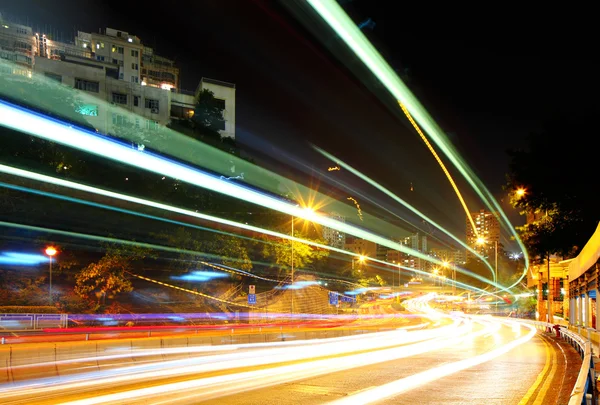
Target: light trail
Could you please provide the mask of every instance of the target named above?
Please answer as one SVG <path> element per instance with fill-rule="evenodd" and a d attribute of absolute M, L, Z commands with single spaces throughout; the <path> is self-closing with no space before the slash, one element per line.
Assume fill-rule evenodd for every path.
<path fill-rule="evenodd" d="M 311 146 L 322 155 L 356 176 L 379 190 L 417 215 L 443 232 L 484 262 L 493 273 L 494 269 L 483 256 L 479 253 L 443 227 L 434 221 L 407 202 L 399 197 L 391 191 L 357 170 L 353 167 L 324 150 L 314 145 Z"/>
<path fill-rule="evenodd" d="M 418 100 L 366 37 L 335 0 L 306 0 L 310 5 L 337 34 L 398 101 L 403 104 L 415 119 L 471 186 L 490 210 L 499 214 L 503 220 L 502 225 L 516 240 L 524 255 L 525 261 L 525 268 L 520 278 L 508 288 L 518 285 L 525 276 L 529 263 L 527 251 L 518 234 L 497 201 L 448 140 L 445 134 Z"/>
<path fill-rule="evenodd" d="M 112 370 L 85 373 L 78 377 L 79 381 L 60 382 L 47 387 L 46 392 L 66 390 L 70 391 L 108 384 L 112 385 L 152 379 L 218 371 L 222 370 L 271 365 L 284 362 L 294 362 L 314 358 L 345 355 L 356 351 L 358 341 L 362 350 L 378 350 L 382 348 L 390 348 L 401 351 L 403 358 L 414 354 L 412 349 L 418 348 L 422 352 L 427 352 L 434 344 L 445 346 L 447 338 L 455 339 L 467 333 L 471 329 L 455 320 L 452 324 L 438 328 L 408 331 L 403 329 L 391 332 L 385 332 L 322 340 L 306 340 L 279 344 L 265 343 L 242 346 L 248 348 L 263 348 L 267 350 L 255 350 L 244 352 L 229 351 L 217 355 L 165 361 L 154 364 L 124 367 L 119 376 Z M 0 387 L 3 399 L 28 393 L 26 387 Z M 310 346 L 310 350 L 296 350 L 298 345 Z M 34 382 L 34 386 L 28 389 L 36 390 L 39 382 Z M 325 361 L 335 363 L 335 359 Z M 155 354 L 159 353 L 163 350 L 156 350 Z"/>
<path fill-rule="evenodd" d="M 120 143 L 90 131 L 84 130 L 10 104 L 5 102 L 0 102 L 0 123 L 5 126 L 37 137 L 68 146 L 148 171 L 178 179 L 182 181 L 226 195 L 316 223 L 349 234 L 356 236 L 440 265 L 440 261 L 413 249 L 357 227 L 305 209 L 304 208 L 236 183 L 230 182 L 149 152 L 140 152 Z"/>
<path fill-rule="evenodd" d="M 173 289 L 179 290 L 188 293 L 206 298 L 234 306 L 249 308 L 253 308 L 253 306 L 242 303 L 237 303 L 230 301 L 226 300 L 203 293 L 191 290 L 181 287 L 166 283 L 146 277 L 127 271 L 125 272 L 136 278 L 167 287 Z"/>
<path fill-rule="evenodd" d="M 461 193 L 454 180 L 441 159 L 427 138 L 423 133 L 418 125 L 414 120 L 410 113 L 403 104 L 399 102 L 400 107 L 414 128 L 426 145 L 442 169 L 447 178 L 455 192 L 469 220 L 472 227 L 474 233 L 476 237 L 479 237 L 479 233 L 474 220 L 468 207 Z"/>
<path fill-rule="evenodd" d="M 478 332 L 470 332 L 470 327 L 464 325 L 461 330 L 456 330 L 442 338 L 438 338 L 407 345 L 357 354 L 352 354 L 341 357 L 326 359 L 251 371 L 165 384 L 158 386 L 131 390 L 123 392 L 68 402 L 64 405 L 76 405 L 106 403 L 118 401 L 147 400 L 157 395 L 163 396 L 159 403 L 171 403 L 193 398 L 197 401 L 220 397 L 226 395 L 290 382 L 331 373 L 410 357 L 448 347 L 461 341 L 467 333 L 472 337 L 476 337 L 491 333 L 498 328 L 494 325 L 488 325 Z M 417 332 L 405 332 L 401 335 L 410 335 Z M 165 398 L 165 394 L 172 395 Z"/>
<path fill-rule="evenodd" d="M 0 164 L 0 173 L 4 173 L 62 187 L 86 192 L 129 202 L 176 213 L 192 217 L 222 224 L 271 236 L 283 239 L 291 240 L 297 242 L 347 255 L 354 257 L 360 257 L 355 253 L 295 237 L 285 234 L 250 225 L 221 218 L 185 209 L 172 206 L 162 203 L 114 192 L 86 185 L 41 174 L 34 172 Z M 467 272 L 462 269 L 456 269 L 467 275 L 487 283 L 493 283 L 493 281 L 471 272 Z M 371 257 L 369 261 L 391 266 L 392 264 Z M 465 284 L 461 284 L 457 284 L 469 289 L 483 292 L 485 291 Z M 393 265 L 393 267 L 409 271 L 415 271 L 414 269 L 398 265 Z M 441 265 L 441 261 L 435 259 L 434 263 Z M 431 261 L 431 257 L 418 253 Z M 420 272 L 424 275 L 428 275 L 428 272 Z M 305 216 L 306 211 L 302 210 Z M 0 102 L 0 110 L 2 106 Z M 397 245 L 404 246 L 399 244 L 395 243 Z"/>
<path fill-rule="evenodd" d="M 459 361 L 445 364 L 410 376 L 396 381 L 373 388 L 364 390 L 357 394 L 351 395 L 339 400 L 328 402 L 329 405 L 369 404 L 389 398 L 431 382 L 456 373 L 494 359 L 531 340 L 536 333 L 535 327 L 523 324 L 521 326 L 529 329 L 529 333 L 522 337 L 483 354 Z"/>

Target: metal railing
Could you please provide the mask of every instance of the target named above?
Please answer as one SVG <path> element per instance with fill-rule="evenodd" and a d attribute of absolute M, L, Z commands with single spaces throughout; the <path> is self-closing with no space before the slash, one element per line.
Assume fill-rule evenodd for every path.
<path fill-rule="evenodd" d="M 581 333 L 576 333 L 568 329 L 565 325 L 561 325 L 559 331 L 562 338 L 570 344 L 578 352 L 582 359 L 582 365 L 575 384 L 571 392 L 568 405 L 588 405 L 597 404 L 596 383 L 594 363 L 592 353 L 592 347 L 589 330 L 587 337 L 582 336 Z M 521 321 L 523 322 L 532 323 L 539 329 L 552 332 L 555 324 L 545 322 L 533 321 Z"/>

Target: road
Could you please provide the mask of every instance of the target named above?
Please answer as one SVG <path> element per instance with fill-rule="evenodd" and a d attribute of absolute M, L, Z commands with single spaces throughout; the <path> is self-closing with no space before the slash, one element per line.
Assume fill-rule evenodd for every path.
<path fill-rule="evenodd" d="M 40 381 L 30 379 L 0 386 L 0 396 L 3 404 L 56 404 L 85 405 L 100 404 L 282 404 L 362 404 L 387 402 L 405 404 L 512 404 L 557 403 L 572 382 L 567 376 L 578 373 L 577 356 L 570 352 L 568 346 L 555 342 L 548 336 L 539 335 L 531 326 L 506 319 L 486 317 L 446 316 L 429 309 L 424 302 L 416 300 L 411 310 L 422 312 L 427 324 L 404 326 L 391 331 L 328 339 L 206 347 L 195 353 L 188 351 L 169 354 L 168 348 L 147 353 L 148 361 L 118 361 L 104 367 L 91 366 L 93 359 L 86 359 L 68 373 L 63 373 L 60 378 Z M 143 352 L 128 355 L 144 357 Z"/>

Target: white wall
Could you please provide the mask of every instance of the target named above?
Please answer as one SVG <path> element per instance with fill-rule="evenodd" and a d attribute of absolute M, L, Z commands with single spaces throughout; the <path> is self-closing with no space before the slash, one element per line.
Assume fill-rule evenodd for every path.
<path fill-rule="evenodd" d="M 236 91 L 235 87 L 222 86 L 217 84 L 209 83 L 202 81 L 200 90 L 208 89 L 214 93 L 215 98 L 225 100 L 225 109 L 224 113 L 225 125 L 225 131 L 220 131 L 221 136 L 235 139 L 235 115 L 236 99 L 235 97 Z"/>

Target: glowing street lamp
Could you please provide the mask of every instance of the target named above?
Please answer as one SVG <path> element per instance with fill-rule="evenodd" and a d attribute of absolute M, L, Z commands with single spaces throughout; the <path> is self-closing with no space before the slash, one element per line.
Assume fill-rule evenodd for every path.
<path fill-rule="evenodd" d="M 296 217 L 292 216 L 291 227 L 291 237 L 292 235 L 291 243 L 291 312 L 292 318 L 294 313 L 294 297 L 295 293 L 294 284 L 294 239 L 293 241 L 294 235 L 294 223 Z M 312 208 L 308 207 L 303 207 L 304 214 L 301 217 L 306 220 L 310 220 L 310 218 L 314 218 L 316 214 Z"/>
<path fill-rule="evenodd" d="M 494 282 L 497 282 L 498 264 L 498 241 L 496 240 L 494 241 L 495 255 L 495 270 L 493 274 L 494 278 Z M 487 243 L 487 240 L 483 237 L 478 237 L 476 241 L 477 245 L 483 245 Z"/>
<path fill-rule="evenodd" d="M 52 257 L 56 255 L 57 253 L 57 249 L 52 246 L 48 246 L 45 250 L 45 254 L 49 257 L 49 290 L 50 302 L 52 302 Z"/>
<path fill-rule="evenodd" d="M 356 261 L 360 264 L 361 264 L 365 263 L 368 257 L 363 255 L 359 255 L 358 257 L 353 257 L 352 260 L 352 268 L 354 271 L 355 265 L 355 261 Z"/>
<path fill-rule="evenodd" d="M 526 189 L 524 188 L 520 188 L 515 191 L 515 192 L 518 198 L 523 197 L 526 193 Z"/>

